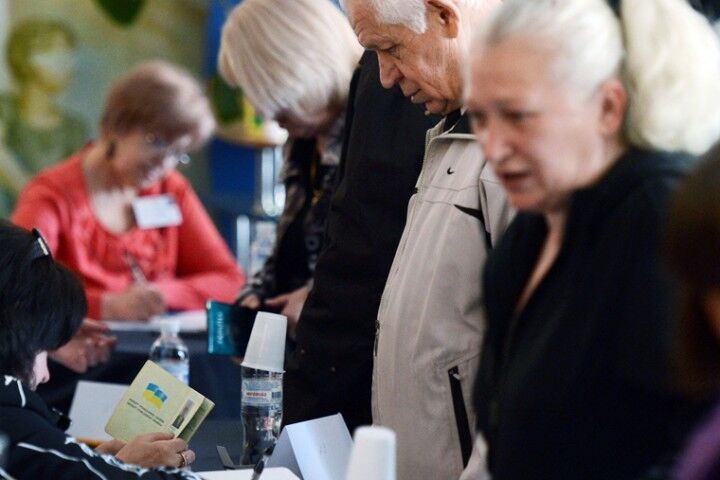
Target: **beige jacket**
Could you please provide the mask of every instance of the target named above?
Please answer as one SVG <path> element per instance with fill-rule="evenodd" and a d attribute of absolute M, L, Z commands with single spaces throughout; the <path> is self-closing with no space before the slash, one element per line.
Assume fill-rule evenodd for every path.
<path fill-rule="evenodd" d="M 485 326 L 481 304 L 481 275 L 487 252 L 487 243 L 496 244 L 511 215 L 501 186 L 483 159 L 479 148 L 467 127 L 467 119 L 463 117 L 454 125 L 446 128 L 444 119 L 427 133 L 425 159 L 417 184 L 417 193 L 410 199 L 406 225 L 390 271 L 379 309 L 373 378 L 373 422 L 393 429 L 397 435 L 398 480 L 420 480 L 457 479 L 463 471 L 463 456 L 469 456 L 475 436 L 476 419 L 472 406 L 472 387 L 476 376 Z"/>

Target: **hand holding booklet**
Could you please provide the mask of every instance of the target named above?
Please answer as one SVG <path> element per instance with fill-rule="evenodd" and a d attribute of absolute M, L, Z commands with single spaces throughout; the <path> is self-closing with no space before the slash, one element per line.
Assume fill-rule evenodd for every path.
<path fill-rule="evenodd" d="M 188 442 L 215 404 L 164 370 L 152 361 L 147 361 L 136 377 L 115 409 L 105 428 L 106 432 L 116 439 L 128 442 L 138 435 L 154 432 L 168 432 Z"/>

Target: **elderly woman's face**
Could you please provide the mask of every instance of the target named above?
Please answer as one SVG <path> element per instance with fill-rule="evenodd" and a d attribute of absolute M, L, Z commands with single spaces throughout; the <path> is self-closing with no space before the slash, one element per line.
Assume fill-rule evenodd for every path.
<path fill-rule="evenodd" d="M 466 101 L 474 132 L 486 158 L 502 183 L 513 206 L 521 210 L 547 212 L 564 208 L 572 192 L 592 183 L 606 165 L 597 157 L 603 153 L 606 137 L 603 116 L 603 99 L 601 94 L 582 95 L 557 78 L 551 66 L 553 52 L 539 47 L 533 39 L 511 39 L 474 54 L 469 88 Z"/>
<path fill-rule="evenodd" d="M 124 185 L 141 189 L 147 188 L 163 178 L 181 162 L 185 163 L 186 156 L 185 152 L 191 141 L 190 136 L 184 136 L 169 143 L 150 133 L 134 132 L 129 134 L 116 136 L 114 140 L 115 144 L 115 151 L 111 159 L 112 164 L 115 174 L 120 182 Z"/>

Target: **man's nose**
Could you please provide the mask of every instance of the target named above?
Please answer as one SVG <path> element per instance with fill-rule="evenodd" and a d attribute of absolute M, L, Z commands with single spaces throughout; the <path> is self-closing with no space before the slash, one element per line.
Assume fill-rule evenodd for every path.
<path fill-rule="evenodd" d="M 393 59 L 385 53 L 379 52 L 378 57 L 380 77 L 380 81 L 383 87 L 387 89 L 392 88 L 402 78 L 402 74 L 396 66 Z"/>

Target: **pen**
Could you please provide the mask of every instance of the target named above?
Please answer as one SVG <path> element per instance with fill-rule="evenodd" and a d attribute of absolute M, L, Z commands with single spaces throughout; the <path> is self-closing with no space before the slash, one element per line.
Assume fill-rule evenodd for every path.
<path fill-rule="evenodd" d="M 265 451 L 261 460 L 257 463 L 253 469 L 253 473 L 250 480 L 259 480 L 260 476 L 264 469 L 266 464 L 273 452 L 275 444 L 274 443 L 268 447 Z"/>
<path fill-rule="evenodd" d="M 123 257 L 131 272 L 133 278 L 136 283 L 140 284 L 144 284 L 147 282 L 146 278 L 141 269 L 138 263 L 134 257 L 126 250 L 123 253 Z"/>

